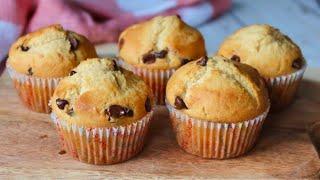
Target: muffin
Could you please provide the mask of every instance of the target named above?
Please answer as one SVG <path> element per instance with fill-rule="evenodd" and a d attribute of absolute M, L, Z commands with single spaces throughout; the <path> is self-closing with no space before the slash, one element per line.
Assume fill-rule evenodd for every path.
<path fill-rule="evenodd" d="M 187 64 L 177 70 L 168 81 L 166 99 L 172 125 L 175 132 L 178 143 L 186 152 L 206 158 L 224 159 L 238 156 L 243 154 L 252 148 L 258 136 L 269 109 L 268 93 L 263 80 L 255 69 L 247 65 L 243 64 L 218 56 L 210 58 L 204 57 L 196 61 Z"/>
<path fill-rule="evenodd" d="M 301 79 L 306 68 L 306 62 L 299 47 L 287 36 L 283 34 L 278 30 L 268 25 L 250 25 L 252 26 L 245 27 L 237 31 L 225 40 L 218 51 L 218 54 L 231 59 L 235 61 L 247 64 L 257 69 L 262 77 L 266 80 L 269 91 L 272 104 L 271 106 L 272 110 L 281 110 L 292 102 L 293 99 Z"/>
<path fill-rule="evenodd" d="M 132 71 L 136 74 L 142 77 L 145 81 L 152 89 L 156 99 L 156 104 L 164 105 L 166 83 L 168 79 L 175 70 L 188 62 L 199 58 L 206 55 L 204 39 L 203 38 L 199 31 L 191 27 L 184 22 L 177 16 L 159 16 L 147 21 L 131 26 L 121 33 L 118 44 L 119 48 L 119 55 L 122 60 L 119 64 L 124 68 Z"/>
<path fill-rule="evenodd" d="M 80 63 L 80 61 L 88 58 L 97 57 L 97 55 L 94 47 L 85 37 L 70 31 L 65 30 L 59 25 L 53 25 L 48 27 L 43 28 L 19 38 L 11 47 L 9 53 L 9 57 L 7 63 L 7 67 L 9 74 L 12 79 L 20 97 L 23 103 L 30 109 L 37 112 L 49 113 L 48 101 L 52 95 L 55 88 L 60 79 L 68 75 L 70 71 Z"/>
<path fill-rule="evenodd" d="M 51 116 L 56 126 L 64 147 L 74 158 L 86 163 L 95 164 L 111 164 L 125 161 L 136 155 L 142 148 L 152 114 L 153 105 L 152 92 L 143 80 L 131 72 L 119 68 L 114 60 L 110 59 L 100 59 L 94 58 L 82 62 L 79 66 L 72 70 L 70 76 L 63 78 L 58 85 L 50 102 L 52 108 L 52 112 Z"/>

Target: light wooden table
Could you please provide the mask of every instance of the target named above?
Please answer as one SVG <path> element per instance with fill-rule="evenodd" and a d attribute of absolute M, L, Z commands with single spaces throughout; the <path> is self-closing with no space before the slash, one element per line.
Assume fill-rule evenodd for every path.
<path fill-rule="evenodd" d="M 157 112 L 151 128 L 148 141 L 143 151 L 135 158 L 124 163 L 108 166 L 93 166 L 76 161 L 66 154 L 60 155 L 57 135 L 47 115 L 31 112 L 22 106 L 5 72 L 0 78 L 0 179 L 11 177 L 22 178 L 40 178 L 114 178 L 204 178 L 287 178 L 320 178 L 320 163 L 315 151 L 305 131 L 305 127 L 308 123 L 320 120 L 320 68 L 308 68 L 296 101 L 291 107 L 280 113 L 269 116 L 264 129 L 256 147 L 246 155 L 235 159 L 225 160 L 207 160 L 184 153 L 177 145 L 170 127 L 166 111 L 163 107 Z M 213 53 L 224 38 L 238 28 L 245 25 L 255 23 L 267 23 L 272 24 L 291 36 L 302 48 L 310 66 L 320 66 L 319 60 L 320 56 L 318 52 L 320 25 L 319 17 L 320 13 L 315 0 L 294 0 L 262 1 L 236 0 L 232 11 L 213 21 L 199 27 L 206 39 L 206 43 L 209 53 Z M 115 45 L 105 44 L 97 46 L 98 53 L 103 56 L 115 54 Z"/>

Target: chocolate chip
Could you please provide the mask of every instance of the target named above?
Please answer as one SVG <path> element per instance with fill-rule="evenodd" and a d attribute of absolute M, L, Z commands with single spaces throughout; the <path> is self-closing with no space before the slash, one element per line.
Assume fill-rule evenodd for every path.
<path fill-rule="evenodd" d="M 70 46 L 70 50 L 74 51 L 75 50 L 78 48 L 79 43 L 78 39 L 77 39 L 71 35 L 69 33 L 67 37 L 67 38 L 70 43 L 71 47 Z"/>
<path fill-rule="evenodd" d="M 302 66 L 302 60 L 299 58 L 298 58 L 294 60 L 292 64 L 292 67 L 296 69 L 300 69 Z"/>
<path fill-rule="evenodd" d="M 206 66 L 208 59 L 208 58 L 209 57 L 205 56 L 203 57 L 198 61 L 197 62 L 198 65 L 202 66 Z"/>
<path fill-rule="evenodd" d="M 147 64 L 151 64 L 155 62 L 156 58 L 154 54 L 150 53 L 146 54 L 144 54 L 142 58 L 143 62 L 143 63 Z"/>
<path fill-rule="evenodd" d="M 124 42 L 124 39 L 122 37 L 119 41 L 118 46 L 119 50 L 121 50 L 123 46 Z"/>
<path fill-rule="evenodd" d="M 32 74 L 33 76 L 32 68 L 30 68 L 32 67 L 28 68 L 28 73 L 27 74 L 31 76 Z"/>
<path fill-rule="evenodd" d="M 133 116 L 133 110 L 127 108 L 126 111 L 126 116 L 131 117 Z"/>
<path fill-rule="evenodd" d="M 77 73 L 77 72 L 72 70 L 69 74 L 69 76 L 71 76 Z"/>
<path fill-rule="evenodd" d="M 70 116 L 72 116 L 74 113 L 74 111 L 72 107 L 71 109 L 67 110 L 67 114 Z"/>
<path fill-rule="evenodd" d="M 191 61 L 191 60 L 185 58 L 181 60 L 181 65 L 184 65 Z"/>
<path fill-rule="evenodd" d="M 151 106 L 151 102 L 149 97 L 148 96 L 145 102 L 145 108 L 147 112 L 150 112 L 152 107 Z"/>
<path fill-rule="evenodd" d="M 234 54 L 231 58 L 231 60 L 238 62 L 240 62 L 240 60 L 241 60 L 239 56 L 235 55 Z"/>
<path fill-rule="evenodd" d="M 115 118 L 119 118 L 124 116 L 131 117 L 133 116 L 133 111 L 131 109 L 124 107 L 123 107 L 119 105 L 112 105 L 110 106 L 109 107 L 109 108 L 105 110 L 105 112 L 109 117 L 109 121 L 110 119 L 110 117 Z"/>
<path fill-rule="evenodd" d="M 157 58 L 165 58 L 168 52 L 167 50 L 162 50 L 158 52 L 154 52 L 154 56 Z"/>
<path fill-rule="evenodd" d="M 188 109 L 186 105 L 181 97 L 177 96 L 175 99 L 175 100 L 174 104 L 176 109 L 180 110 L 183 109 Z"/>
<path fill-rule="evenodd" d="M 116 62 L 116 60 L 112 60 L 113 66 L 113 70 L 116 71 L 120 70 Z"/>
<path fill-rule="evenodd" d="M 20 47 L 22 51 L 28 51 L 29 49 L 29 47 L 27 46 L 21 45 Z"/>
<path fill-rule="evenodd" d="M 176 14 L 177 18 L 181 19 L 181 16 L 178 14 Z"/>
<path fill-rule="evenodd" d="M 62 109 L 66 108 L 64 107 L 70 103 L 66 100 L 58 98 L 57 100 L 56 98 L 56 103 L 59 109 L 64 110 Z"/>

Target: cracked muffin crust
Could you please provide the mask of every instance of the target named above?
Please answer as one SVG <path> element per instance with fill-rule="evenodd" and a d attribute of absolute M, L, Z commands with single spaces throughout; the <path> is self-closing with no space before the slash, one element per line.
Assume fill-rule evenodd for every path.
<path fill-rule="evenodd" d="M 193 118 L 215 122 L 224 123 L 232 123 L 245 121 L 254 118 L 266 111 L 269 105 L 267 90 L 263 80 L 255 69 L 247 65 L 230 60 L 220 56 L 209 57 L 211 58 L 203 57 L 198 60 L 187 64 L 176 71 L 169 80 L 167 86 L 167 96 L 166 94 L 167 101 L 170 105 Z"/>
<path fill-rule="evenodd" d="M 139 77 L 130 72 L 118 67 L 114 59 L 102 59 L 94 58 L 82 62 L 79 66 L 72 70 L 69 76 L 62 79 L 57 87 L 51 100 L 52 111 L 56 114 L 56 116 L 70 124 L 75 124 L 79 126 L 90 127 L 112 127 L 130 124 L 139 120 L 144 117 L 147 113 L 151 111 L 153 102 L 151 90 L 149 88 Z"/>
<path fill-rule="evenodd" d="M 94 46 L 83 36 L 73 32 L 63 29 L 61 25 L 51 25 L 51 26 L 40 29 L 39 30 L 28 34 L 19 38 L 11 47 L 9 53 L 8 64 L 15 70 L 20 73 L 31 76 L 46 78 L 57 78 L 66 76 L 69 72 L 83 60 L 90 58 L 98 57 L 97 56 Z"/>
<path fill-rule="evenodd" d="M 179 67 L 190 61 L 200 58 L 206 54 L 204 40 L 200 32 L 185 23 L 177 16 L 159 16 L 147 21 L 131 26 L 121 33 L 118 44 L 119 48 L 119 56 L 127 63 L 138 67 L 161 70 L 175 68 Z"/>
<path fill-rule="evenodd" d="M 269 25 L 257 25 L 259 24 L 245 27 L 240 29 L 227 38 L 221 45 L 217 53 L 218 54 L 236 61 L 247 64 L 256 68 L 263 77 L 268 78 L 290 74 L 299 70 L 300 70 L 305 63 L 302 53 L 299 47 L 287 36 L 283 34 L 277 29 Z"/>

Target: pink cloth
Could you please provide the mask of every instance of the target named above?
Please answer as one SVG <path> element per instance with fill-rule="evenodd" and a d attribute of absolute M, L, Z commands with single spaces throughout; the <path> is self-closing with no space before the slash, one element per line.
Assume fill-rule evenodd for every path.
<path fill-rule="evenodd" d="M 204 23 L 210 19 L 219 15 L 228 9 L 231 5 L 231 0 L 140 0 L 51 0 L 0 0 L 0 58 L 8 49 L 10 44 L 20 35 L 25 32 L 33 31 L 41 27 L 57 23 L 61 24 L 66 28 L 82 34 L 88 37 L 93 43 L 108 42 L 115 42 L 119 34 L 123 29 L 132 24 L 157 15 L 178 14 L 188 23 L 194 26 Z M 5 33 L 10 33 L 10 35 L 5 35 Z"/>

